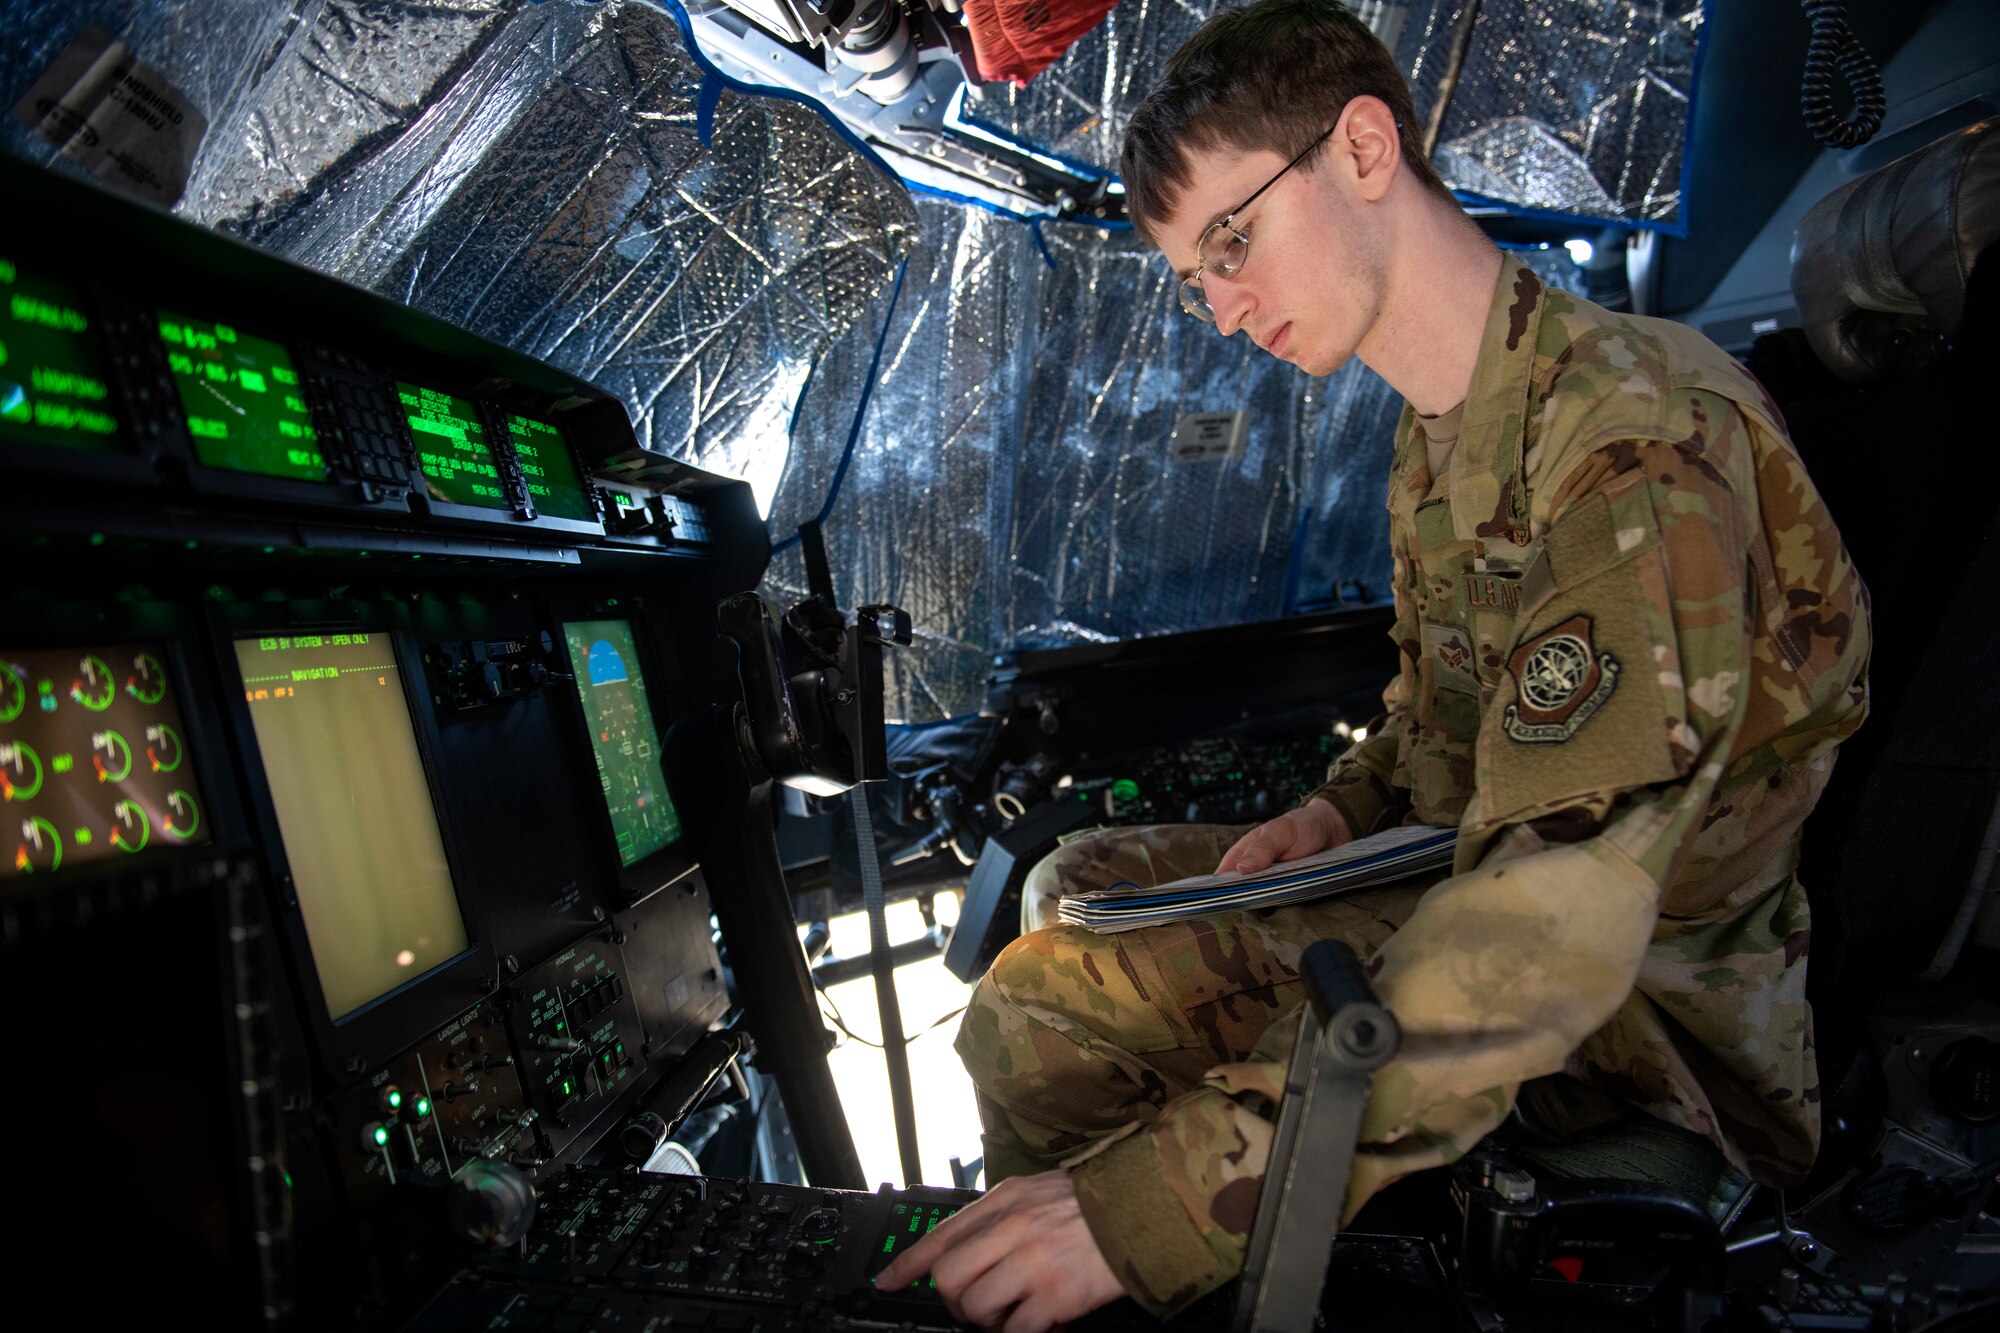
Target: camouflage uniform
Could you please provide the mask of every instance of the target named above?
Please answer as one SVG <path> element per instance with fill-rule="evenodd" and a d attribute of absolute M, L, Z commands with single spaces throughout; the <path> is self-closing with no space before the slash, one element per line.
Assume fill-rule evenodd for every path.
<path fill-rule="evenodd" d="M 1360 834 L 1408 820 L 1459 827 L 1455 864 L 1441 880 L 1266 913 L 1224 914 L 1109 936 L 1058 925 L 1011 944 L 976 991 L 958 1042 L 979 1093 L 990 1179 L 1067 1163 L 1093 1235 L 1133 1297 L 1158 1313 L 1179 1307 L 1238 1271 L 1271 1134 L 1269 1112 L 1296 1024 L 1296 958 L 1310 939 L 1335 934 L 1355 944 L 1406 1032 L 1401 1054 L 1376 1076 L 1346 1203 L 1349 1215 L 1388 1180 L 1456 1158 L 1504 1118 L 1522 1081 L 1558 1071 L 1714 1141 L 1734 1166 L 1763 1182 L 1797 1181 L 1818 1147 L 1818 1091 L 1804 987 L 1808 910 L 1795 874 L 1799 828 L 1829 776 L 1835 746 L 1866 713 L 1867 593 L 1762 388 L 1718 349 L 1678 324 L 1608 312 L 1503 264 L 1454 453 L 1433 479 L 1420 426 L 1406 408 L 1390 488 L 1400 670 L 1366 739 L 1335 761 L 1321 790 Z M 1124 831 L 1061 849 L 1030 881 L 1031 896 L 1050 886 L 1206 871 L 1239 829 Z"/>

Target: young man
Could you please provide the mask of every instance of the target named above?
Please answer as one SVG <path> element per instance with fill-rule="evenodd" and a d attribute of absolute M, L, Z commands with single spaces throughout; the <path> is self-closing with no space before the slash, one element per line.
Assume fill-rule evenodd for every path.
<path fill-rule="evenodd" d="M 1184 308 L 1319 376 L 1358 356 L 1407 399 L 1389 488 L 1400 669 L 1380 718 L 1297 809 L 1254 830 L 1121 830 L 1063 848 L 1031 879 L 1030 892 L 1268 865 L 1406 820 L 1459 828 L 1455 865 L 1444 879 L 1255 915 L 1225 914 L 1106 937 L 1055 925 L 1012 944 L 977 989 L 958 1043 L 979 1090 L 991 1191 L 885 1270 L 885 1287 L 930 1271 L 955 1314 L 978 1325 L 1040 1331 L 1126 1293 L 1159 1314 L 1178 1308 L 1239 1271 L 1301 993 L 1293 970 L 1306 943 L 1333 934 L 1355 945 L 1405 1032 L 1401 1055 L 1376 1076 L 1347 1197 L 1348 1216 L 1391 1179 L 1453 1160 L 1503 1121 L 1523 1081 L 1561 1072 L 1585 1092 L 1707 1137 L 1739 1171 L 1773 1184 L 1801 1178 L 1818 1147 L 1817 1082 L 1804 989 L 1807 908 L 1795 875 L 1798 830 L 1865 707 L 1866 596 L 1827 514 L 1761 388 L 1722 352 L 1680 325 L 1610 313 L 1545 285 L 1496 250 L 1458 208 L 1410 137 L 1410 98 L 1387 52 L 1333 0 L 1268 0 L 1205 23 L 1132 119 L 1122 164 L 1135 224 L 1181 274 Z"/>

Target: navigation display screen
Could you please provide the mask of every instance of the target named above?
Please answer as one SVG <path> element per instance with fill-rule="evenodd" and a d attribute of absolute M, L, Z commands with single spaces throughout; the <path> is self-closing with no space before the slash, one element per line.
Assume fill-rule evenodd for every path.
<path fill-rule="evenodd" d="M 327 481 L 327 472 L 296 368 L 284 346 L 240 332 L 231 325 L 197 320 L 161 310 L 158 327 L 198 460 L 209 467 L 312 481 Z"/>
<path fill-rule="evenodd" d="M 335 1022 L 467 950 L 468 934 L 453 887 L 436 812 L 389 635 L 357 633 L 239 638 L 235 647 L 256 741 L 329 1015 Z"/>
<path fill-rule="evenodd" d="M 652 712 L 631 626 L 623 619 L 572 622 L 563 627 L 574 679 L 590 731 L 605 804 L 611 819 L 621 865 L 629 866 L 682 838 L 682 826 L 667 791 Z"/>
<path fill-rule="evenodd" d="M 181 714 L 162 648 L 155 644 L 117 644 L 75 649 L 16 650 L 0 644 L 0 825 L 1 877 L 28 876 L 62 872 L 154 848 L 208 842 L 201 795 L 186 751 Z"/>
<path fill-rule="evenodd" d="M 106 367 L 95 341 L 77 288 L 17 267 L 12 259 L 0 254 L 0 439 L 91 450 L 118 450 L 120 423 L 112 411 Z"/>
<path fill-rule="evenodd" d="M 400 381 L 396 383 L 401 406 L 416 447 L 430 498 L 439 502 L 498 509 L 510 507 L 499 477 L 486 432 L 476 405 L 469 399 Z"/>
<path fill-rule="evenodd" d="M 508 429 L 526 480 L 530 497 L 539 512 L 553 517 L 587 521 L 595 518 L 581 476 L 576 467 L 567 442 L 555 425 L 517 414 L 508 416 Z"/>

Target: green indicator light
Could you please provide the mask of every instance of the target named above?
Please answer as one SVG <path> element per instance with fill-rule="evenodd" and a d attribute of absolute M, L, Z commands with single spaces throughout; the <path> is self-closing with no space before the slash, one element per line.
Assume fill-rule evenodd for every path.
<path fill-rule="evenodd" d="M 102 546 L 106 539 L 104 534 L 100 533 L 92 533 L 89 540 L 92 546 Z"/>
<path fill-rule="evenodd" d="M 93 840 L 93 832 L 87 828 L 78 828 L 75 832 L 75 844 L 80 847 L 89 846 Z"/>
<path fill-rule="evenodd" d="M 389 1132 L 385 1127 L 377 1126 L 373 1131 L 372 1137 L 377 1147 L 385 1147 L 389 1140 Z"/>
<path fill-rule="evenodd" d="M 402 1104 L 402 1095 L 399 1090 L 392 1090 L 387 1095 L 387 1104 L 389 1109 L 394 1110 L 399 1109 Z"/>
<path fill-rule="evenodd" d="M 426 1117 L 431 1113 L 432 1106 L 430 1100 L 426 1097 L 419 1097 L 414 1104 L 415 1113 L 419 1118 Z"/>
<path fill-rule="evenodd" d="M 572 1084 L 568 1081 L 564 1081 L 561 1086 L 563 1095 L 567 1096 L 571 1094 L 572 1090 Z"/>
<path fill-rule="evenodd" d="M 1119 779 L 1113 784 L 1112 793 L 1115 800 L 1122 801 L 1134 801 L 1140 798 L 1141 791 L 1139 784 L 1133 779 Z"/>

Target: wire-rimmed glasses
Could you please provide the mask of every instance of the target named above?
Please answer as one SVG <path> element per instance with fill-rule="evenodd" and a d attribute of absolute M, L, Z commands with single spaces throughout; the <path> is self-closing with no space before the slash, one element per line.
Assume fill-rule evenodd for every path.
<path fill-rule="evenodd" d="M 1229 279 L 1240 272 L 1247 258 L 1250 241 L 1248 234 L 1236 225 L 1239 215 L 1330 137 L 1338 126 L 1337 121 L 1240 204 L 1204 230 L 1198 242 L 1196 271 L 1181 282 L 1179 289 L 1180 304 L 1185 312 L 1209 324 L 1216 323 L 1216 316 L 1207 298 L 1203 284 L 1204 273 L 1212 273 Z"/>

